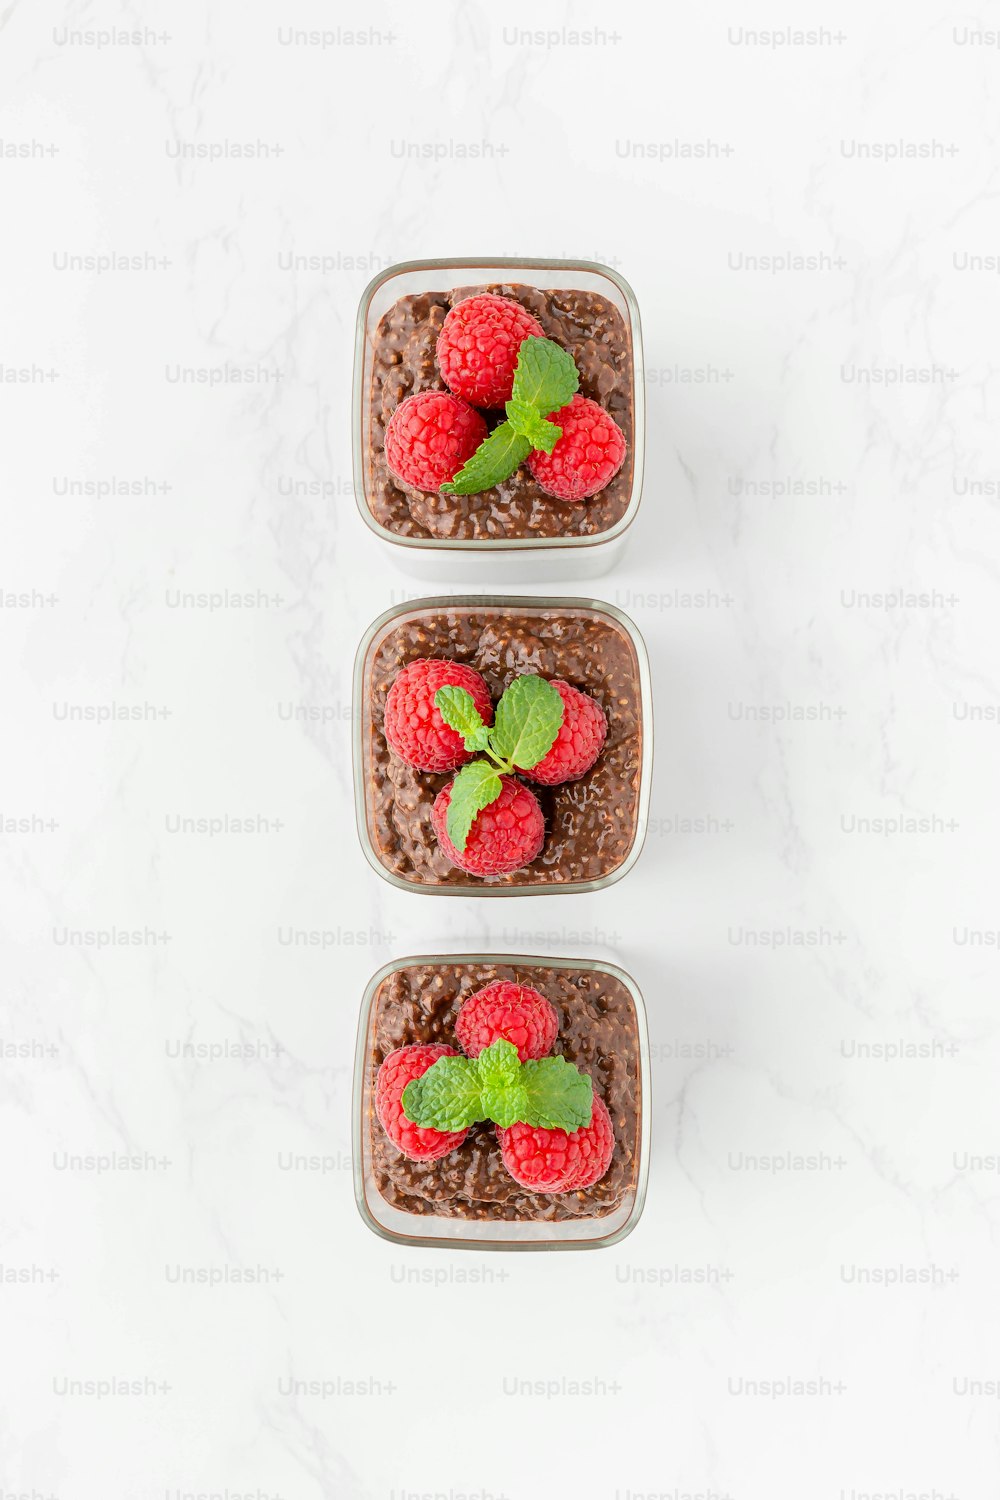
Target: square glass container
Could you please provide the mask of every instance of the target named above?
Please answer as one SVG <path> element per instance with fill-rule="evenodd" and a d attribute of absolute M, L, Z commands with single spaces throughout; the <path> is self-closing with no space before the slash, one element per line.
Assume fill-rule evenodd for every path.
<path fill-rule="evenodd" d="M 623 969 L 590 957 L 581 959 L 501 954 L 449 954 L 407 958 L 385 965 L 369 981 L 361 1004 L 355 1062 L 353 1106 L 353 1163 L 356 1201 L 362 1218 L 372 1231 L 388 1241 L 406 1245 L 479 1250 L 570 1250 L 603 1248 L 620 1242 L 633 1230 L 643 1211 L 647 1188 L 650 1141 L 650 1061 L 645 1006 L 636 981 Z M 430 968 L 507 966 L 531 983 L 530 969 L 569 970 L 616 980 L 630 998 L 637 1040 L 635 1088 L 635 1163 L 633 1177 L 618 1206 L 603 1216 L 582 1216 L 559 1221 L 467 1219 L 409 1212 L 392 1205 L 380 1190 L 373 1163 L 372 1131 L 381 1129 L 374 1115 L 374 1006 L 382 984 L 400 971 L 425 966 Z M 475 988 L 489 980 L 486 975 L 475 977 Z"/>
<path fill-rule="evenodd" d="M 641 500 L 645 435 L 645 394 L 641 330 L 637 302 L 630 286 L 617 272 L 593 261 L 499 258 L 409 261 L 384 270 L 367 286 L 359 305 L 355 354 L 353 409 L 353 487 L 361 518 L 383 544 L 394 565 L 419 578 L 455 583 L 485 577 L 501 581 L 561 581 L 596 577 L 610 570 L 619 561 Z M 544 291 L 573 290 L 596 293 L 608 299 L 619 310 L 631 338 L 633 395 L 632 482 L 626 511 L 614 525 L 595 535 L 456 540 L 400 535 L 376 519 L 368 500 L 370 480 L 368 456 L 374 339 L 381 318 L 400 297 L 427 292 L 448 292 L 457 286 L 523 282 Z"/>
<path fill-rule="evenodd" d="M 627 875 L 640 855 L 647 826 L 653 751 L 653 732 L 650 671 L 645 645 L 634 623 L 612 604 L 585 599 L 463 595 L 435 597 L 398 604 L 378 617 L 362 638 L 355 660 L 353 713 L 355 797 L 357 826 L 363 851 L 371 867 L 397 889 L 441 896 L 501 897 L 583 893 L 602 890 Z M 372 682 L 379 653 L 393 632 L 404 626 L 429 629 L 442 621 L 454 632 L 463 616 L 538 621 L 541 629 L 555 616 L 568 614 L 586 621 L 592 619 L 622 637 L 630 648 L 637 702 L 629 709 L 637 723 L 640 743 L 638 781 L 633 803 L 631 824 L 617 863 L 593 878 L 547 879 L 539 861 L 509 876 L 482 879 L 448 869 L 448 883 L 424 879 L 417 868 L 403 875 L 384 859 L 373 830 L 378 820 L 377 792 L 381 779 L 373 768 L 384 742 L 374 733 L 371 703 Z M 424 778 L 435 794 L 447 783 L 448 774 Z M 421 645 L 412 655 L 447 656 L 449 651 Z M 560 788 L 534 788 L 559 798 Z M 433 834 L 426 829 L 427 839 L 433 843 Z M 547 674 L 561 676 L 564 669 Z M 602 845 L 609 841 L 602 832 Z"/>

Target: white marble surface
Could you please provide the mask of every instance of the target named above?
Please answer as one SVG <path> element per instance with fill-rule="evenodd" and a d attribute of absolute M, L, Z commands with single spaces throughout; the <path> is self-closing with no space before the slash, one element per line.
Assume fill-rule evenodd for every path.
<path fill-rule="evenodd" d="M 854 1500 L 871 1493 L 988 1500 L 1000 1481 L 997 749 L 1000 744 L 997 380 L 1000 7 L 931 1 L 699 7 L 430 5 L 11 3 L 1 15 L 4 533 L 0 1065 L 0 1493 L 108 1500 L 207 1492 L 302 1499 L 439 1495 Z M 651 417 L 644 508 L 626 564 L 597 589 L 633 615 L 651 647 L 658 718 L 652 837 L 635 873 L 599 898 L 432 902 L 392 891 L 365 866 L 354 832 L 349 769 L 350 658 L 369 619 L 413 585 L 386 570 L 350 499 L 349 404 L 354 311 L 371 269 L 407 257 L 505 253 L 596 256 L 630 278 L 643 308 Z M 654 1050 L 655 1113 L 649 1206 L 630 1240 L 596 1256 L 483 1256 L 393 1250 L 359 1221 L 349 1171 L 352 1045 L 363 982 L 389 957 L 463 946 L 616 952 L 647 992 Z M 178 835 L 173 818 L 260 818 L 251 835 Z M 175 607 L 179 594 L 248 593 L 253 608 Z M 255 375 L 255 383 L 177 384 L 177 368 Z M 74 270 L 72 256 L 139 256 L 139 270 Z M 799 26 L 814 38 L 768 46 L 750 33 Z M 330 934 L 326 948 L 283 945 L 289 927 Z M 73 40 L 111 27 L 139 31 L 139 44 Z M 289 30 L 335 32 L 331 44 L 285 44 Z M 142 934 L 138 946 L 96 945 L 112 928 Z M 113 704 L 131 717 L 104 723 L 77 714 Z M 81 1381 L 138 1385 L 98 1397 Z M 74 1161 L 137 1157 L 129 1170 Z"/>

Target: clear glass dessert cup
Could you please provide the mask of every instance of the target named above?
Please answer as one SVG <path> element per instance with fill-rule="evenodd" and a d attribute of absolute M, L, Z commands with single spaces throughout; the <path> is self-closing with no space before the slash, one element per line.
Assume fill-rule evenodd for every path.
<path fill-rule="evenodd" d="M 360 1012 L 354 1074 L 352 1155 L 356 1201 L 361 1217 L 374 1233 L 389 1241 L 405 1245 L 478 1250 L 574 1250 L 604 1248 L 620 1242 L 635 1228 L 644 1208 L 647 1188 L 650 1144 L 650 1060 L 645 1005 L 636 981 L 620 967 L 596 959 L 478 953 L 419 956 L 390 962 L 373 975 L 366 988 Z M 560 1221 L 533 1219 L 474 1219 L 408 1212 L 396 1207 L 381 1194 L 373 1164 L 373 1131 L 381 1130 L 374 1111 L 374 1005 L 383 983 L 398 972 L 414 967 L 501 965 L 525 969 L 569 970 L 609 977 L 619 982 L 631 999 L 637 1041 L 636 1082 L 635 1162 L 631 1181 L 619 1204 L 608 1214 L 564 1219 Z"/>
<path fill-rule="evenodd" d="M 605 602 L 575 598 L 464 595 L 434 597 L 401 603 L 382 613 L 367 630 L 357 650 L 354 677 L 353 719 L 355 804 L 358 833 L 365 857 L 374 870 L 397 889 L 439 896 L 504 897 L 599 892 L 624 877 L 639 859 L 647 826 L 653 751 L 653 728 L 650 669 L 645 645 L 634 623 L 617 607 Z M 618 631 L 631 648 L 637 701 L 632 708 L 640 740 L 638 784 L 633 793 L 631 822 L 618 861 L 592 878 L 555 879 L 543 864 L 546 851 L 526 869 L 509 876 L 483 879 L 449 869 L 447 880 L 429 879 L 415 866 L 406 875 L 393 868 L 377 837 L 381 777 L 372 766 L 377 753 L 383 753 L 384 739 L 375 732 L 371 700 L 374 669 L 379 650 L 399 627 L 469 615 L 529 620 L 562 615 L 592 619 Z M 436 843 L 428 821 L 425 831 L 428 852 L 436 852 Z M 534 788 L 558 798 L 561 788 Z M 581 783 L 566 783 L 566 794 Z M 447 656 L 446 649 L 426 653 Z M 443 787 L 448 777 L 435 778 Z M 396 826 L 395 803 L 391 823 Z"/>
<path fill-rule="evenodd" d="M 636 297 L 626 280 L 611 268 L 586 260 L 497 258 L 408 261 L 383 270 L 369 283 L 359 305 L 355 353 L 353 408 L 353 488 L 360 516 L 384 546 L 391 561 L 407 573 L 428 580 L 459 582 L 481 576 L 523 582 L 542 580 L 563 581 L 601 576 L 618 563 L 641 500 L 645 435 L 645 392 L 641 328 Z M 630 338 L 633 394 L 632 476 L 627 508 L 617 523 L 592 535 L 561 535 L 457 540 L 403 535 L 378 521 L 369 501 L 371 481 L 368 446 L 371 427 L 374 339 L 381 317 L 402 297 L 428 292 L 448 292 L 457 286 L 516 282 L 528 284 L 542 291 L 573 290 L 601 294 L 619 310 Z"/>

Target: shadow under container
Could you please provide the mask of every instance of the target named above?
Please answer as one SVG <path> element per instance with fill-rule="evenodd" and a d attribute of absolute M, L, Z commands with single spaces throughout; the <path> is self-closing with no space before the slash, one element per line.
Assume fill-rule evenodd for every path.
<path fill-rule="evenodd" d="M 353 405 L 353 487 L 360 515 L 396 567 L 423 580 L 458 583 L 485 578 L 498 582 L 570 581 L 600 576 L 618 564 L 641 501 L 645 436 L 645 392 L 641 330 L 637 302 L 630 286 L 616 271 L 592 261 L 495 258 L 405 262 L 388 268 L 373 279 L 362 296 L 357 319 Z M 398 486 L 389 486 L 399 497 L 399 513 L 381 503 L 381 426 L 374 421 L 373 380 L 376 374 L 377 336 L 382 319 L 403 299 L 487 289 L 508 295 L 517 287 L 545 293 L 572 292 L 603 300 L 628 351 L 616 379 L 622 383 L 619 395 L 631 417 L 624 422 L 630 442 L 624 468 L 599 502 L 602 516 L 595 522 L 593 502 L 571 503 L 540 497 L 540 503 L 558 533 L 540 536 L 537 523 L 521 527 L 521 534 L 471 537 L 447 536 L 438 516 L 415 525 Z M 583 393 L 606 405 L 607 334 L 582 342 L 575 352 Z M 419 389 L 445 389 L 435 366 L 433 375 L 402 384 L 403 395 Z M 574 319 L 566 318 L 564 343 L 576 329 Z M 551 336 L 559 338 L 559 317 L 550 322 Z M 406 348 L 392 351 L 395 362 L 406 357 Z M 446 497 L 440 497 L 445 518 L 449 515 Z"/>
<path fill-rule="evenodd" d="M 650 1144 L 650 1067 L 645 1005 L 637 983 L 622 968 L 598 960 L 481 954 L 412 957 L 383 966 L 368 983 L 361 1006 L 354 1073 L 353 1158 L 356 1201 L 365 1224 L 382 1238 L 399 1244 L 478 1250 L 562 1250 L 603 1248 L 620 1242 L 635 1228 L 645 1204 Z M 374 1085 L 380 1061 L 389 1052 L 412 1041 L 444 1041 L 454 1046 L 453 1019 L 465 997 L 496 979 L 512 979 L 539 989 L 555 1006 L 561 1022 L 556 1048 L 593 1078 L 609 1109 L 615 1130 L 615 1152 L 604 1180 L 578 1194 L 533 1194 L 513 1183 L 502 1166 L 492 1125 L 478 1124 L 456 1151 L 436 1162 L 409 1163 L 385 1137 L 374 1111 Z"/>
<path fill-rule="evenodd" d="M 367 631 L 357 651 L 354 680 L 354 768 L 357 827 L 365 856 L 374 870 L 398 889 L 434 895 L 494 897 L 584 893 L 602 890 L 627 875 L 640 855 L 647 824 L 652 762 L 652 705 L 648 657 L 640 633 L 626 615 L 609 603 L 573 598 L 446 596 L 399 604 L 382 614 Z M 552 787 L 528 783 L 539 798 L 546 821 L 546 842 L 535 862 L 512 874 L 481 879 L 454 867 L 438 846 L 431 822 L 433 802 L 455 773 L 431 774 L 407 766 L 388 749 L 382 729 L 386 695 L 400 668 L 421 656 L 465 662 L 484 675 L 495 703 L 515 676 L 526 672 L 564 680 L 592 696 L 603 706 L 609 725 L 607 740 L 595 766 L 579 780 Z"/>

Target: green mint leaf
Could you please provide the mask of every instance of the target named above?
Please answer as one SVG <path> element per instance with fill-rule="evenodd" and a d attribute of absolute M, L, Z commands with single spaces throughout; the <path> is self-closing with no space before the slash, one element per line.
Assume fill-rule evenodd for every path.
<path fill-rule="evenodd" d="M 474 1059 L 457 1056 L 440 1057 L 420 1078 L 411 1080 L 403 1090 L 401 1102 L 405 1116 L 417 1125 L 445 1131 L 458 1131 L 486 1118 L 481 1106 L 478 1063 Z"/>
<path fill-rule="evenodd" d="M 471 694 L 466 689 L 448 684 L 435 692 L 434 702 L 446 724 L 462 736 L 467 750 L 474 752 L 485 750 L 489 743 L 489 732 L 480 715 Z"/>
<path fill-rule="evenodd" d="M 501 795 L 502 783 L 498 771 L 486 761 L 472 761 L 459 771 L 453 783 L 446 822 L 448 836 L 460 853 L 464 851 L 470 830 L 477 815 Z"/>
<path fill-rule="evenodd" d="M 411 1080 L 402 1093 L 404 1115 L 416 1125 L 446 1131 L 459 1131 L 487 1119 L 504 1128 L 521 1120 L 532 1126 L 571 1132 L 591 1124 L 593 1104 L 593 1081 L 560 1055 L 520 1064 L 515 1046 L 502 1038 L 486 1048 L 476 1060 L 458 1056 L 440 1058 L 418 1079 Z"/>
<path fill-rule="evenodd" d="M 521 1068 L 521 1080 L 525 1097 L 523 1118 L 528 1124 L 549 1129 L 561 1129 L 571 1133 L 590 1124 L 593 1110 L 593 1086 L 591 1078 L 577 1069 L 561 1055 L 526 1062 Z"/>
<path fill-rule="evenodd" d="M 562 434 L 562 428 L 546 419 L 537 408 L 523 401 L 512 399 L 506 405 L 507 417 L 516 432 L 530 442 L 532 449 L 540 449 L 550 454 Z"/>
<path fill-rule="evenodd" d="M 515 430 L 508 421 L 499 425 L 480 445 L 455 476 L 454 480 L 440 485 L 440 493 L 462 495 L 479 493 L 492 488 L 513 473 L 529 454 L 533 445 Z"/>
<path fill-rule="evenodd" d="M 513 399 L 534 407 L 543 415 L 559 409 L 569 402 L 578 389 L 579 378 L 576 366 L 570 354 L 553 340 L 530 335 L 520 345 L 512 392 Z"/>
<path fill-rule="evenodd" d="M 556 688 L 545 679 L 535 675 L 522 675 L 515 679 L 502 696 L 496 710 L 495 721 L 490 738 L 493 751 L 511 766 L 523 770 L 529 770 L 544 758 L 554 743 L 563 721 L 564 705 Z"/>
<path fill-rule="evenodd" d="M 523 1072 L 516 1047 L 506 1039 L 499 1039 L 483 1050 L 478 1059 L 483 1116 L 504 1127 L 523 1119 L 528 1102 L 521 1078 Z"/>
<path fill-rule="evenodd" d="M 504 1089 L 516 1083 L 521 1065 L 516 1046 L 505 1038 L 499 1038 L 486 1047 L 479 1055 L 478 1062 L 481 1084 L 483 1088 L 492 1087 Z"/>

